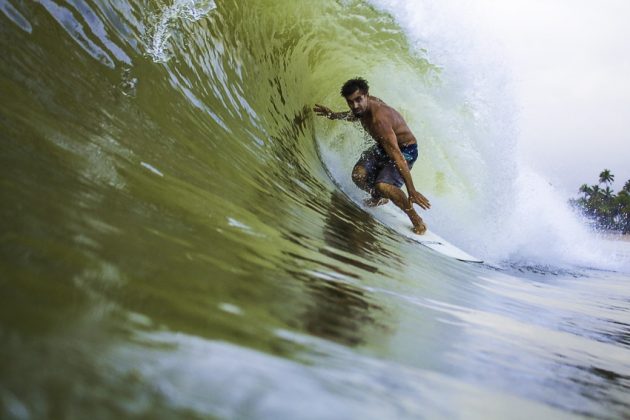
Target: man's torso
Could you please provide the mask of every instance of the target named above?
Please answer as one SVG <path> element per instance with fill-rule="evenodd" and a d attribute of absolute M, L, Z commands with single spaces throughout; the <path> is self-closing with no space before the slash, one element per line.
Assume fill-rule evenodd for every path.
<path fill-rule="evenodd" d="M 399 148 L 416 143 L 416 139 L 409 128 L 401 115 L 394 109 L 390 107 L 378 98 L 370 98 L 373 103 L 373 108 L 371 114 L 366 116 L 360 120 L 363 127 L 373 139 L 380 144 L 381 140 L 375 131 L 375 125 L 384 120 L 391 126 L 396 136 Z"/>

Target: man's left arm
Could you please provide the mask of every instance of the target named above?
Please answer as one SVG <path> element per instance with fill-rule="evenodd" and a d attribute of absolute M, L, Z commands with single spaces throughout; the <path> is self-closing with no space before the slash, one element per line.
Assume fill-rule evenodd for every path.
<path fill-rule="evenodd" d="M 411 207 L 414 202 L 418 204 L 421 208 L 426 209 L 430 208 L 430 204 L 427 198 L 422 195 L 415 189 L 408 165 L 398 145 L 397 137 L 391 126 L 392 125 L 384 121 L 375 123 L 375 133 L 378 137 L 383 148 L 394 163 L 399 171 L 404 181 L 409 197 L 409 206 Z"/>

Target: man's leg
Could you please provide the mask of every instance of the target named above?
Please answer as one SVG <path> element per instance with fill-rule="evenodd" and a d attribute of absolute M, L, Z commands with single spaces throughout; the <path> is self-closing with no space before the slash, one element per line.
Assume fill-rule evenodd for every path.
<path fill-rule="evenodd" d="M 377 191 L 384 197 L 391 199 L 393 203 L 406 213 L 413 225 L 413 231 L 418 234 L 422 234 L 426 232 L 426 226 L 421 217 L 417 214 L 412 205 L 409 204 L 406 194 L 399 188 L 394 185 L 382 182 L 378 182 L 376 186 Z"/>
<path fill-rule="evenodd" d="M 367 170 L 362 161 L 359 161 L 354 167 L 352 173 L 352 179 L 356 186 L 362 190 L 369 192 L 374 186 L 370 187 L 368 181 L 368 174 Z"/>
<path fill-rule="evenodd" d="M 389 200 L 379 195 L 375 187 L 376 176 L 379 169 L 378 155 L 374 152 L 374 146 L 364 152 L 360 159 L 355 165 L 352 172 L 352 180 L 358 188 L 371 194 L 371 198 L 365 200 L 365 204 L 371 207 L 386 204 Z"/>
<path fill-rule="evenodd" d="M 367 169 L 360 162 L 355 165 L 352 174 L 352 178 L 355 185 L 364 191 L 370 193 L 372 197 L 369 198 L 364 201 L 367 206 L 372 207 L 383 205 L 389 202 L 389 199 L 379 195 L 374 183 L 374 175 L 370 176 Z"/>

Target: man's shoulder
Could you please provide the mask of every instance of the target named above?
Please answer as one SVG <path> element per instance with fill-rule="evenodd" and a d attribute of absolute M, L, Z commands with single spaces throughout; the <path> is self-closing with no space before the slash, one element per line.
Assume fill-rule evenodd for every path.
<path fill-rule="evenodd" d="M 392 108 L 383 102 L 379 102 L 377 106 L 374 107 L 372 114 L 374 121 L 381 122 L 390 121 L 394 118 L 396 111 Z"/>

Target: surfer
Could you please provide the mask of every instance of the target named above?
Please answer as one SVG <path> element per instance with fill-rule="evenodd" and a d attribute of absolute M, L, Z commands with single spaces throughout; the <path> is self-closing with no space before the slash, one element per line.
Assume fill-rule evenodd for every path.
<path fill-rule="evenodd" d="M 430 209 L 430 204 L 427 198 L 415 189 L 411 176 L 410 171 L 418 155 L 416 139 L 401 115 L 395 110 L 376 97 L 369 95 L 369 86 L 366 80 L 358 77 L 347 81 L 341 88 L 341 94 L 345 99 L 351 111 L 335 112 L 324 106 L 316 104 L 313 110 L 317 115 L 326 117 L 332 120 L 360 121 L 364 129 L 377 143 L 363 152 L 352 171 L 352 180 L 361 189 L 371 194 L 371 198 L 365 201 L 368 206 L 384 205 L 390 200 L 407 214 L 413 225 L 413 232 L 420 234 L 425 233 L 427 228 L 422 219 L 413 208 L 414 202 L 424 209 Z M 407 187 L 408 198 L 400 188 L 403 184 Z"/>

